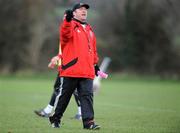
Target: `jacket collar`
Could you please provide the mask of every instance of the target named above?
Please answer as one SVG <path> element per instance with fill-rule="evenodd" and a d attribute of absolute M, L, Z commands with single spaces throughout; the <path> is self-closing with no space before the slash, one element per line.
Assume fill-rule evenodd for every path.
<path fill-rule="evenodd" d="M 77 19 L 74 18 L 72 19 L 81 24 L 89 25 L 88 24 L 87 22 L 83 22 Z"/>

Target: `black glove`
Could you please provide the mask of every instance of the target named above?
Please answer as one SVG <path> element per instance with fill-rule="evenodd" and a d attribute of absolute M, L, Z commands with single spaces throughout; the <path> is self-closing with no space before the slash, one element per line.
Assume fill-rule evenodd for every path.
<path fill-rule="evenodd" d="M 72 20 L 73 16 L 73 11 L 70 9 L 69 9 L 65 11 L 66 16 L 66 20 L 69 22 Z"/>
<path fill-rule="evenodd" d="M 95 75 L 98 76 L 98 71 L 100 71 L 100 69 L 98 65 L 97 64 L 94 66 L 95 70 Z"/>

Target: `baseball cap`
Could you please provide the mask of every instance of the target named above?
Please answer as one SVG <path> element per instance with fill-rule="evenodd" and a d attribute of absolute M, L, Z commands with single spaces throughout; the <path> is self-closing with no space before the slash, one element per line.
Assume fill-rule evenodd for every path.
<path fill-rule="evenodd" d="M 72 9 L 72 11 L 76 11 L 75 10 L 80 8 L 81 7 L 86 7 L 84 8 L 89 9 L 91 7 L 87 4 L 83 3 L 78 3 L 74 5 Z"/>

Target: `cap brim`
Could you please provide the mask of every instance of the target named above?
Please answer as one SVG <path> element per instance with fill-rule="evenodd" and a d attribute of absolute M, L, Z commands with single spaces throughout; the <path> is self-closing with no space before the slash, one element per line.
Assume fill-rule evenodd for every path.
<path fill-rule="evenodd" d="M 86 7 L 84 8 L 89 9 L 91 7 L 87 4 L 82 4 L 81 7 Z"/>

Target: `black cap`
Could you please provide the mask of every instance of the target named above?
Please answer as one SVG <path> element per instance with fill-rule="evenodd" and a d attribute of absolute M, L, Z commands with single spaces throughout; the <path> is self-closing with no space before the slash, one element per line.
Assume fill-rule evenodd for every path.
<path fill-rule="evenodd" d="M 72 11 L 76 11 L 75 10 L 80 8 L 81 7 L 86 7 L 84 8 L 89 9 L 90 6 L 88 4 L 82 3 L 78 3 L 74 5 L 72 9 Z"/>

